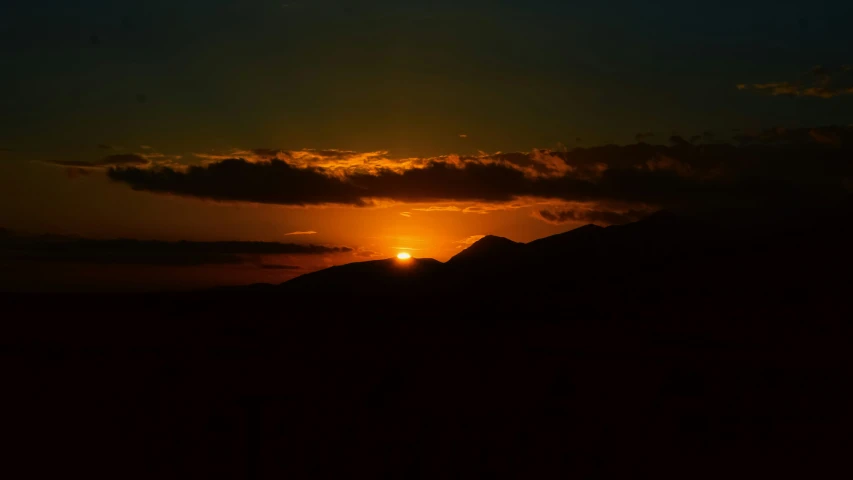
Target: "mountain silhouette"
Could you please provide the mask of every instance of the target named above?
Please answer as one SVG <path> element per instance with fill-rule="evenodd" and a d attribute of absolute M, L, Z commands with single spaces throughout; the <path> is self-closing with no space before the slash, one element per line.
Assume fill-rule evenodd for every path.
<path fill-rule="evenodd" d="M 512 241 L 506 238 L 492 235 L 486 235 L 455 256 L 453 256 L 446 264 L 454 266 L 462 266 L 476 264 L 486 261 L 497 261 L 503 258 L 516 256 L 523 248 L 524 244 Z"/>
<path fill-rule="evenodd" d="M 579 248 L 583 245 L 587 245 L 601 238 L 601 234 L 605 228 L 593 224 L 590 224 L 559 234 L 554 235 L 533 241 L 527 244 L 528 250 L 538 251 L 544 254 L 558 254 L 561 250 L 566 251 L 573 251 L 573 249 Z"/>
<path fill-rule="evenodd" d="M 511 289 L 517 292 L 549 291 L 564 292 L 568 289 L 594 290 L 607 284 L 624 286 L 631 282 L 639 284 L 655 282 L 660 285 L 678 281 L 675 274 L 696 284 L 720 283 L 730 285 L 738 284 L 737 279 L 729 279 L 730 272 L 745 271 L 752 275 L 766 276 L 768 282 L 780 282 L 787 278 L 794 285 L 824 266 L 810 261 L 804 252 L 810 251 L 814 258 L 849 255 L 842 246 L 851 233 L 849 211 L 842 207 L 838 209 L 802 212 L 771 223 L 756 220 L 751 223 L 740 220 L 725 223 L 717 218 L 661 211 L 635 222 L 605 227 L 590 224 L 524 244 L 494 235 L 485 236 L 444 263 L 431 259 L 413 259 L 410 263 L 393 259 L 355 263 L 334 267 L 298 277 L 281 285 L 287 289 L 369 290 L 375 287 L 397 292 L 412 289 L 437 292 L 458 290 L 490 292 Z M 786 258 L 785 262 L 773 263 L 777 255 Z M 760 218 L 763 212 L 751 212 Z"/>
<path fill-rule="evenodd" d="M 427 277 L 440 269 L 442 265 L 439 261 L 429 258 L 412 258 L 407 260 L 387 259 L 352 263 L 332 267 L 300 276 L 285 283 L 290 288 L 309 290 L 317 289 L 344 290 L 374 290 L 381 289 L 402 288 Z"/>
<path fill-rule="evenodd" d="M 57 477 L 70 469 L 95 472 L 92 478 L 252 478 L 341 478 L 359 471 L 371 478 L 445 478 L 449 471 L 476 478 L 722 478 L 737 472 L 776 478 L 830 477 L 849 463 L 853 371 L 850 350 L 853 279 L 853 211 L 845 205 L 835 208 L 693 214 L 663 212 L 630 224 L 605 227 L 589 225 L 523 244 L 499 237 L 485 237 L 444 264 L 432 259 L 388 259 L 348 264 L 310 273 L 281 285 L 253 285 L 241 289 L 136 295 L 0 295 L 6 320 L 0 324 L 8 396 L 3 395 L 4 431 L 13 441 L 9 457 L 39 477 Z"/>

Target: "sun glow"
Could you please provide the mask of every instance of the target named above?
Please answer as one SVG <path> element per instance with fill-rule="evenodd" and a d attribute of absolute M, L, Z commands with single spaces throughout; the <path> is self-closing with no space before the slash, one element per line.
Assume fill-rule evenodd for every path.
<path fill-rule="evenodd" d="M 411 259 L 411 254 L 410 254 L 406 252 L 402 252 L 397 254 L 397 258 L 400 260 L 407 260 Z"/>

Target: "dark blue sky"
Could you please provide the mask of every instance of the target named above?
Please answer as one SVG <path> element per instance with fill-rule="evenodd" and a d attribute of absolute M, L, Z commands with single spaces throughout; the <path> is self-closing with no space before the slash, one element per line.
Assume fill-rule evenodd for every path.
<path fill-rule="evenodd" d="M 174 153 L 237 147 L 381 149 L 400 155 L 425 155 L 464 151 L 524 150 L 573 143 L 631 142 L 637 132 L 654 131 L 662 142 L 674 131 L 686 136 L 707 130 L 852 123 L 850 98 L 788 98 L 737 91 L 736 84 L 794 81 L 815 65 L 835 67 L 851 62 L 853 5 L 844 1 L 631 2 L 459 1 L 207 1 L 172 2 L 64 1 L 6 2 L 0 9 L 2 144 L 33 156 L 60 153 L 85 161 L 86 149 L 100 143 L 130 145 L 151 144 Z"/>

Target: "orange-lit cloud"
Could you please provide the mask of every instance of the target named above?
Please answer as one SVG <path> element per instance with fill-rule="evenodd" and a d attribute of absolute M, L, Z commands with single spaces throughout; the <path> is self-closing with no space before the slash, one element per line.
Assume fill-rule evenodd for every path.
<path fill-rule="evenodd" d="M 466 238 L 455 243 L 461 244 L 459 245 L 461 246 L 469 246 L 475 243 L 486 236 L 487 235 L 474 235 Z"/>
<path fill-rule="evenodd" d="M 366 249 L 359 249 L 353 254 L 357 257 L 366 258 L 373 258 L 382 256 L 381 254 L 375 251 L 370 250 Z"/>
<path fill-rule="evenodd" d="M 458 212 L 463 210 L 459 207 L 452 205 L 448 206 L 431 206 L 424 208 L 414 208 L 411 210 L 426 212 Z"/>
<path fill-rule="evenodd" d="M 360 152 L 333 149 L 317 150 L 313 149 L 291 150 L 261 148 L 249 150 L 237 149 L 221 153 L 194 153 L 193 155 L 203 160 L 205 164 L 219 162 L 225 160 L 238 158 L 253 163 L 261 163 L 273 160 L 279 160 L 298 168 L 306 168 L 324 169 L 328 175 L 344 175 L 348 173 L 365 172 L 370 173 L 382 168 L 400 170 L 411 169 L 414 165 L 403 159 L 389 160 L 387 151 Z"/>
<path fill-rule="evenodd" d="M 267 151 L 254 150 L 252 160 L 230 158 L 179 169 L 161 166 L 142 168 L 135 165 L 115 165 L 107 172 L 111 179 L 141 190 L 217 200 L 300 206 L 344 205 L 368 207 L 414 204 L 407 212 L 443 212 L 482 213 L 526 207 L 543 202 L 588 202 L 664 208 L 690 208 L 704 205 L 730 206 L 783 201 L 807 200 L 811 197 L 837 194 L 853 172 L 849 159 L 853 144 L 853 127 L 829 127 L 814 129 L 776 129 L 750 137 L 745 134 L 734 137 L 742 146 L 726 144 L 694 144 L 673 135 L 672 146 L 640 144 L 621 146 L 612 145 L 559 151 L 543 149 L 521 152 L 392 159 L 384 152 L 359 153 L 339 150 Z M 549 212 L 538 217 L 552 222 L 569 217 Z M 755 149 L 749 145 L 760 141 L 767 148 Z"/>
<path fill-rule="evenodd" d="M 310 235 L 317 234 L 317 232 L 315 231 L 296 231 L 284 234 L 285 236 L 302 235 Z"/>

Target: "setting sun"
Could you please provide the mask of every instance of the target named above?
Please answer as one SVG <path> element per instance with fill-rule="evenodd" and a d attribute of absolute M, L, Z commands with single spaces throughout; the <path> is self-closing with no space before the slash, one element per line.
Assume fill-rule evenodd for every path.
<path fill-rule="evenodd" d="M 405 252 L 402 252 L 397 254 L 397 258 L 400 260 L 407 260 L 411 259 L 411 255 L 409 253 Z"/>

